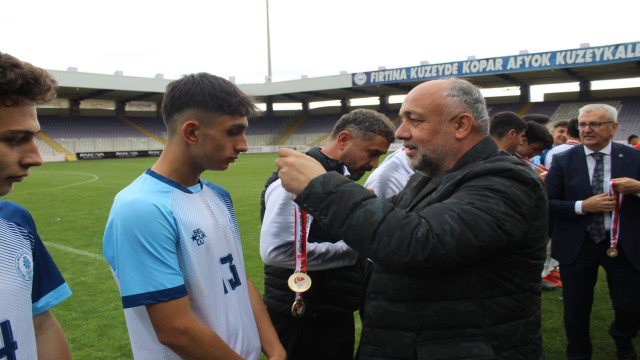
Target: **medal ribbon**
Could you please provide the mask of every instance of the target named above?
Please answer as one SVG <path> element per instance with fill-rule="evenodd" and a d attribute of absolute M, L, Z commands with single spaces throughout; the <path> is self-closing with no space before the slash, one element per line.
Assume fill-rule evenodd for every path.
<path fill-rule="evenodd" d="M 617 196 L 616 203 L 615 207 L 612 213 L 611 219 L 610 240 L 610 247 L 616 249 L 617 245 L 619 233 L 619 227 L 620 217 L 619 213 L 623 199 L 623 194 L 618 193 L 615 188 L 615 180 L 611 180 L 610 185 L 610 189 L 609 196 Z"/>
<path fill-rule="evenodd" d="M 536 164 L 532 161 L 524 157 L 517 153 L 514 153 L 514 154 L 518 159 L 527 164 L 531 167 L 538 170 L 542 172 L 547 172 L 547 168 L 542 165 L 538 165 Z"/>
<path fill-rule="evenodd" d="M 310 224 L 309 217 L 305 210 L 300 209 L 298 205 L 294 205 L 294 209 L 295 223 L 294 227 L 295 245 L 295 272 L 299 272 L 306 273 L 307 253 L 306 244 L 307 246 L 307 236 Z M 296 292 L 296 300 L 302 299 L 302 293 Z"/>
<path fill-rule="evenodd" d="M 306 273 L 307 250 L 306 252 L 308 226 L 309 228 L 309 217 L 307 213 L 296 205 L 294 206 L 295 220 L 294 232 L 295 234 L 295 271 Z"/>

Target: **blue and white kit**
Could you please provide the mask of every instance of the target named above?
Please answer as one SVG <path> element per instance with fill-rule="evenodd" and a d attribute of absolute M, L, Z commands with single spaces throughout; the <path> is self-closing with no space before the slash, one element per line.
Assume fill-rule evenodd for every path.
<path fill-rule="evenodd" d="M 50 309 L 71 295 L 71 291 L 49 254 L 38 234 L 32 216 L 25 208 L 12 202 L 0 200 L 0 359 L 37 359 L 36 341 L 33 323 L 33 317 Z"/>
<path fill-rule="evenodd" d="M 104 234 L 104 254 L 119 285 L 133 353 L 135 359 L 180 359 L 175 353 L 158 341 L 146 310 L 145 305 L 173 300 L 188 295 L 194 315 L 215 332 L 233 349 L 245 359 L 259 359 L 261 352 L 260 341 L 249 297 L 239 232 L 230 197 L 227 191 L 205 180 L 187 189 L 174 181 L 149 170 L 116 195 Z"/>

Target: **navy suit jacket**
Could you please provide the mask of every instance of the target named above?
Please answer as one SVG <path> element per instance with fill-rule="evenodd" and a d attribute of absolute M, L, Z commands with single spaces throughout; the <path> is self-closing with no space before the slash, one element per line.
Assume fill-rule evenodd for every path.
<path fill-rule="evenodd" d="M 584 145 L 580 145 L 554 156 L 553 165 L 546 177 L 545 182 L 549 198 L 549 216 L 555 217 L 555 227 L 552 237 L 552 257 L 559 261 L 561 265 L 573 263 L 577 258 L 583 243 L 587 238 L 587 228 L 592 218 L 591 214 L 579 215 L 575 214 L 575 202 L 593 196 L 584 149 Z M 624 195 L 620 215 L 620 229 L 618 243 L 634 267 L 640 270 L 640 197 L 633 195 Z M 627 146 L 612 142 L 611 161 L 611 179 L 626 177 L 640 181 L 640 151 Z"/>

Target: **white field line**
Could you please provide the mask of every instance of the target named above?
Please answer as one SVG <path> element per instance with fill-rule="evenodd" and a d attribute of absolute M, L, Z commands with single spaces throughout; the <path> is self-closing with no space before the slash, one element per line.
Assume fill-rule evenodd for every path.
<path fill-rule="evenodd" d="M 41 188 L 25 191 L 16 192 L 19 194 L 23 194 L 36 192 L 43 191 L 48 191 L 54 189 L 58 189 L 76 186 L 84 184 L 90 183 L 99 179 L 98 175 L 88 173 L 76 172 L 57 172 L 59 173 L 74 174 L 79 175 L 83 175 L 93 177 L 90 179 L 85 181 L 58 186 Z"/>
<path fill-rule="evenodd" d="M 105 260 L 106 259 L 102 256 L 104 255 L 97 254 L 82 250 L 77 249 L 62 245 L 50 242 L 44 242 L 46 246 L 54 248 L 72 253 L 97 259 L 101 260 Z"/>

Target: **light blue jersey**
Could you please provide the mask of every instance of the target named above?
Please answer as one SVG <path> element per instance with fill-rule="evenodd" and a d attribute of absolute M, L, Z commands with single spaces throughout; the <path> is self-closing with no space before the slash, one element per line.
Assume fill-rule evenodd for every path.
<path fill-rule="evenodd" d="M 34 221 L 28 211 L 21 206 L 11 202 L 0 200 L 0 359 L 37 359 L 37 353 L 33 317 L 50 309 L 71 295 L 71 291 L 51 258 L 37 232 Z"/>
<path fill-rule="evenodd" d="M 168 301 L 189 295 L 192 310 L 197 318 L 217 333 L 225 342 L 245 359 L 259 359 L 261 351 L 258 333 L 249 298 L 239 232 L 230 197 L 227 191 L 205 180 L 193 187 L 188 188 L 149 170 L 117 195 L 113 204 L 104 235 L 104 254 L 119 285 L 131 343 L 135 359 L 180 359 L 177 355 L 158 341 L 144 305 Z"/>

